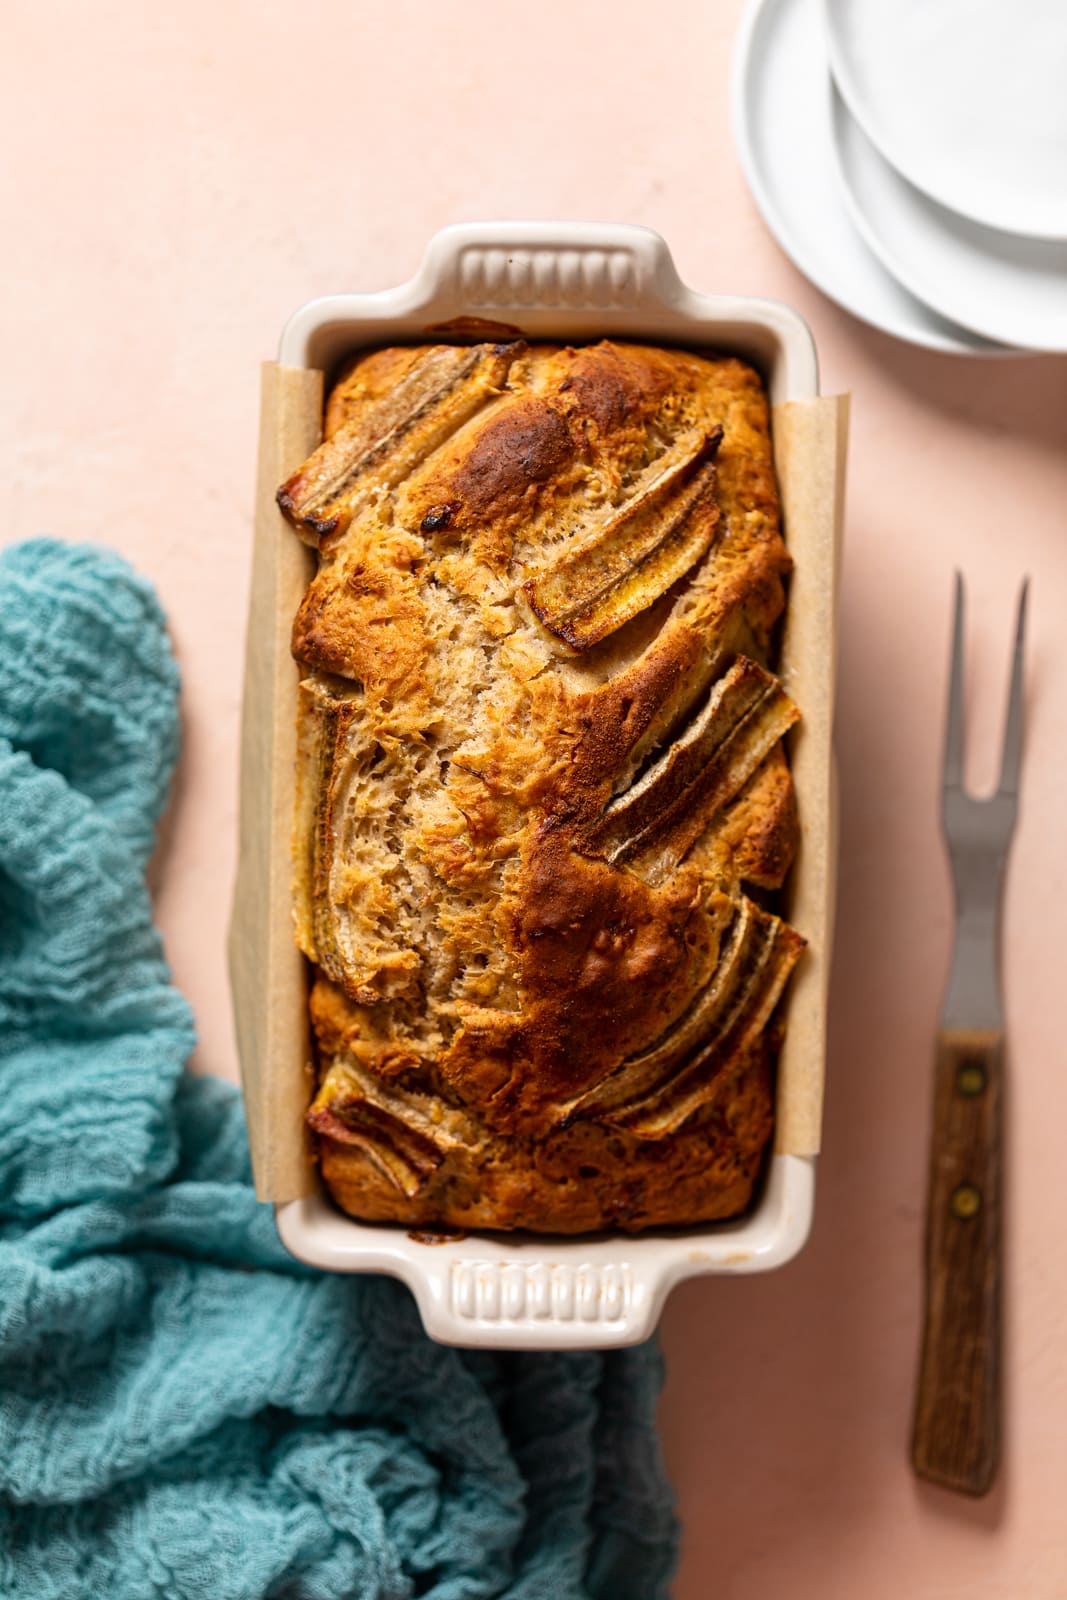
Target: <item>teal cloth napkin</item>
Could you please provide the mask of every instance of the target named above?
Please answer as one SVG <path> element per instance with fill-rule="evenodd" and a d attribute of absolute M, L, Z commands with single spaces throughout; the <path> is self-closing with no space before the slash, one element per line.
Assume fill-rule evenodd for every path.
<path fill-rule="evenodd" d="M 153 589 L 108 551 L 37 539 L 0 553 L 0 1596 L 65 1600 L 222 1600 L 509 1596 L 509 1600 L 652 1600 L 666 1594 L 677 1536 L 653 1421 L 661 1373 L 652 1346 L 609 1354 L 519 1355 L 455 1352 L 427 1341 L 408 1291 L 387 1279 L 328 1277 L 300 1268 L 279 1246 L 270 1210 L 253 1199 L 240 1098 L 228 1084 L 183 1072 L 195 1038 L 190 1008 L 170 982 L 143 877 L 178 750 L 178 674 Z"/>

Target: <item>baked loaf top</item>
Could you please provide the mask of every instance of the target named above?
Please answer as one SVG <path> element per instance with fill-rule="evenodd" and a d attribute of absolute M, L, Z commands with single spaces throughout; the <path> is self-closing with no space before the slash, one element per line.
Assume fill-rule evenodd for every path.
<path fill-rule="evenodd" d="M 767 907 L 789 868 L 797 839 L 793 788 L 780 739 L 799 715 L 768 666 L 790 562 L 781 538 L 765 396 L 755 371 L 738 361 L 610 342 L 579 348 L 516 343 L 392 348 L 357 358 L 329 396 L 322 447 L 279 490 L 280 505 L 321 557 L 294 625 L 293 654 L 311 670 L 301 688 L 295 911 L 299 944 L 318 969 L 311 1004 L 322 1078 L 310 1115 L 326 1181 L 344 1208 L 371 1219 L 565 1231 L 695 1221 L 734 1213 L 747 1203 L 770 1129 L 777 1003 L 804 941 Z"/>

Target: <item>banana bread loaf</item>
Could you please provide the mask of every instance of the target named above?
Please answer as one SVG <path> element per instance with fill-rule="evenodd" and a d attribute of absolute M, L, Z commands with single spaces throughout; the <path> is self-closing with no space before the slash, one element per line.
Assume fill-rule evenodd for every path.
<path fill-rule="evenodd" d="M 309 1116 L 326 1184 L 341 1206 L 361 1218 L 430 1225 L 565 1232 L 687 1223 L 733 1215 L 748 1204 L 772 1127 L 773 1071 L 781 1034 L 780 998 L 804 941 L 773 909 L 796 847 L 797 818 L 782 738 L 799 714 L 771 669 L 790 562 L 780 534 L 766 398 L 756 372 L 739 361 L 611 342 L 576 348 L 516 342 L 391 348 L 356 358 L 328 397 L 323 444 L 279 490 L 279 504 L 320 559 L 294 624 L 293 652 L 302 665 L 295 898 L 298 942 L 316 969 L 310 1003 L 320 1082 Z"/>

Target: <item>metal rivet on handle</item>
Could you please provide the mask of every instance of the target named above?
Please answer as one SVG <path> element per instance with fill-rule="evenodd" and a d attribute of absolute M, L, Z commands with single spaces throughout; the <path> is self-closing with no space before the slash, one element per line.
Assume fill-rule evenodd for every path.
<path fill-rule="evenodd" d="M 956 1082 L 957 1089 L 960 1094 L 967 1097 L 976 1097 L 982 1093 L 986 1085 L 986 1076 L 983 1064 L 979 1060 L 969 1059 L 961 1062 L 958 1068 Z"/>
<path fill-rule="evenodd" d="M 982 1200 L 980 1192 L 974 1185 L 965 1183 L 958 1186 L 952 1193 L 950 1200 L 950 1207 L 954 1216 L 961 1220 L 969 1220 L 975 1216 L 981 1208 Z"/>

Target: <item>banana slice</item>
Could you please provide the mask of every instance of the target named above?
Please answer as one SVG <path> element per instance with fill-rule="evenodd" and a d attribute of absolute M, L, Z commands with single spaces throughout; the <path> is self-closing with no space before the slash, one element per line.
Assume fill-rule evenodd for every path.
<path fill-rule="evenodd" d="M 306 760 L 302 762 L 298 802 L 305 801 L 296 840 L 301 849 L 297 878 L 297 922 L 300 947 L 332 979 L 350 990 L 350 967 L 344 958 L 344 939 L 330 889 L 331 866 L 335 852 L 335 811 L 344 812 L 337 804 L 338 777 L 343 780 L 348 759 L 349 731 L 359 715 L 359 701 L 332 694 L 321 685 L 309 681 L 302 684 L 300 721 L 304 736 Z"/>
<path fill-rule="evenodd" d="M 720 513 L 714 496 L 715 456 L 723 434 L 720 426 L 709 433 L 694 429 L 670 452 L 671 462 L 644 491 L 567 552 L 546 571 L 523 584 L 520 590 L 529 608 L 543 626 L 578 653 L 590 648 L 657 600 L 706 553 L 716 533 Z"/>
<path fill-rule="evenodd" d="M 380 1080 L 347 1055 L 332 1065 L 308 1114 L 309 1125 L 322 1135 L 361 1147 L 385 1175 L 405 1195 L 413 1197 L 452 1150 L 476 1150 L 485 1137 L 471 1119 L 432 1095 L 413 1092 Z"/>
<path fill-rule="evenodd" d="M 520 340 L 506 345 L 442 346 L 430 350 L 378 405 L 328 438 L 277 491 L 277 503 L 304 540 L 314 546 L 339 537 L 376 490 L 393 488 L 490 400 L 498 394 L 517 355 L 525 348 Z"/>
<path fill-rule="evenodd" d="M 307 681 L 301 685 L 301 714 L 304 774 L 298 789 L 296 899 L 298 943 L 312 961 L 358 1003 L 374 1004 L 410 991 L 421 964 L 419 955 L 401 936 L 401 915 L 394 889 L 402 865 L 391 830 L 392 819 L 388 804 L 391 773 L 404 752 L 384 747 L 368 734 L 365 709 L 359 696 L 338 695 L 320 683 Z"/>
<path fill-rule="evenodd" d="M 307 1115 L 308 1124 L 318 1134 L 361 1148 L 393 1185 L 409 1198 L 414 1196 L 444 1159 L 444 1154 L 431 1142 L 413 1134 L 402 1120 L 381 1112 L 376 1107 L 358 1103 L 345 1104 L 342 1112 L 331 1106 L 314 1104 Z"/>
<path fill-rule="evenodd" d="M 739 656 L 726 673 L 715 682 L 704 708 L 651 768 L 624 792 L 611 801 L 586 837 L 584 849 L 613 863 L 655 850 L 657 878 L 672 869 L 721 808 L 737 794 L 800 714 L 775 677 L 746 656 Z"/>
<path fill-rule="evenodd" d="M 568 1110 L 569 1117 L 581 1116 L 623 1127 L 642 1138 L 658 1139 L 676 1130 L 712 1095 L 723 1074 L 738 1064 L 744 1053 L 763 1030 L 806 943 L 787 923 L 741 896 L 716 969 L 707 986 L 663 1038 L 644 1053 L 630 1059 Z"/>

